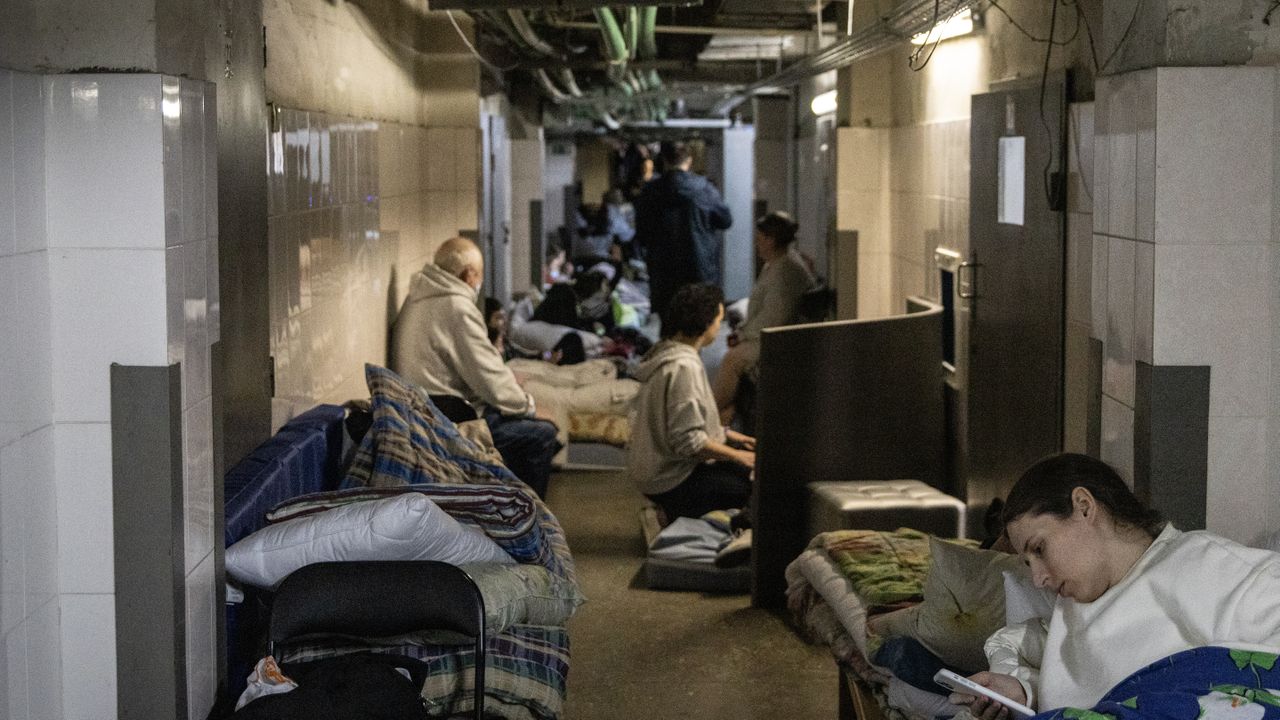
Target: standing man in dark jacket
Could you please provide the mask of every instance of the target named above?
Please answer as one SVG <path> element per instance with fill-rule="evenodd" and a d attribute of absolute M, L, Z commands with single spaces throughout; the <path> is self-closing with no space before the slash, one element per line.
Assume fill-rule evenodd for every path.
<path fill-rule="evenodd" d="M 716 232 L 731 227 L 732 217 L 719 192 L 707 179 L 690 171 L 692 156 L 685 143 L 663 145 L 661 153 L 665 166 L 663 174 L 646 184 L 636 202 L 636 242 L 644 249 L 649 270 L 651 309 L 660 315 L 676 290 L 689 283 L 707 283 L 719 285 L 721 280 L 721 241 Z"/>

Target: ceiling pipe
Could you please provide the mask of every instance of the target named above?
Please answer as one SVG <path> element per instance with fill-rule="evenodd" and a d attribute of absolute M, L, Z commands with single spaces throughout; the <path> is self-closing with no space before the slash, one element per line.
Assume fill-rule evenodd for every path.
<path fill-rule="evenodd" d="M 631 6 L 627 8 L 627 18 L 625 27 L 626 33 L 626 42 L 628 50 L 628 59 L 634 61 L 637 56 L 637 50 L 640 31 L 640 16 L 639 9 L 635 6 Z"/>
<path fill-rule="evenodd" d="M 549 57 L 558 57 L 559 55 L 552 46 L 540 38 L 529 22 L 523 11 L 515 9 L 505 11 L 514 31 L 526 45 L 536 53 Z"/>
<path fill-rule="evenodd" d="M 840 68 L 895 47 L 915 34 L 926 31 L 963 9 L 979 5 L 982 0 L 906 0 L 876 22 L 831 45 L 807 56 L 784 68 L 780 72 L 747 85 L 715 105 L 711 112 L 716 115 L 726 115 L 752 95 L 784 90 L 814 75 Z"/>
<path fill-rule="evenodd" d="M 656 25 L 656 8 L 644 8 L 654 11 L 654 32 L 664 34 L 723 35 L 767 36 L 799 35 L 808 31 L 801 29 L 761 28 L 704 26 Z M 547 24 L 552 27 L 563 29 L 597 30 L 599 25 L 589 22 L 560 20 L 548 17 Z"/>
<path fill-rule="evenodd" d="M 570 96 L 561 91 L 552 81 L 544 69 L 539 68 L 533 73 L 541 88 L 546 95 L 554 102 L 558 104 L 562 103 L 570 99 Z"/>
<path fill-rule="evenodd" d="M 584 97 L 584 94 L 578 85 L 571 69 L 566 67 L 560 69 L 559 74 L 561 83 L 563 84 L 570 95 L 576 98 Z"/>
<path fill-rule="evenodd" d="M 641 14 L 639 36 L 637 43 L 637 58 L 644 60 L 649 60 L 657 57 L 657 52 L 655 31 L 658 7 L 648 6 L 640 9 Z"/>

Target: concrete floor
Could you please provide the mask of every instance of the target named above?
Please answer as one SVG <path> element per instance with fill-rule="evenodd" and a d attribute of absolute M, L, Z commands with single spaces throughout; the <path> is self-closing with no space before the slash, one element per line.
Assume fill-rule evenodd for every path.
<path fill-rule="evenodd" d="M 572 656 L 565 720 L 613 720 L 637 718 L 698 718 L 702 720 L 776 720 L 780 718 L 835 720 L 837 712 L 837 673 L 828 650 L 807 645 L 794 634 L 780 616 L 751 607 L 749 594 L 730 596 L 642 589 L 638 575 L 645 550 L 637 515 L 643 499 L 619 472 L 560 472 L 552 477 L 549 502 L 565 529 L 575 559 L 579 581 L 588 600 L 569 624 Z"/>

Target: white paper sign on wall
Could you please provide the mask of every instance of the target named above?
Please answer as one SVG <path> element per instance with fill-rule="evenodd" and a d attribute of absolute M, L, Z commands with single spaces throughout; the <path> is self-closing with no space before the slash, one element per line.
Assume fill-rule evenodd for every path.
<path fill-rule="evenodd" d="M 1025 136 L 999 137 L 998 153 L 998 223 L 1024 226 L 1025 160 Z"/>

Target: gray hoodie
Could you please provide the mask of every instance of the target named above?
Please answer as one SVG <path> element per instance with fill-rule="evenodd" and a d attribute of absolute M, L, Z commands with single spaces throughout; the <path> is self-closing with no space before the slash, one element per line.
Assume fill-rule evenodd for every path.
<path fill-rule="evenodd" d="M 489 340 L 483 315 L 476 303 L 476 291 L 460 279 L 451 275 L 433 263 L 429 263 L 412 277 L 410 290 L 394 326 L 392 346 L 392 369 L 407 380 L 421 386 L 430 394 L 454 395 L 465 399 L 478 409 L 484 406 L 495 408 L 504 415 L 533 415 L 534 401 L 519 385 L 513 374 Z"/>
<path fill-rule="evenodd" d="M 711 441 L 725 443 L 725 435 L 704 366 L 697 350 L 688 345 L 671 340 L 664 340 L 654 346 L 639 367 L 635 375 L 643 384 L 633 404 L 630 440 L 627 449 L 628 474 L 641 492 L 648 495 L 656 495 L 673 489 L 683 482 L 702 461 L 696 455 Z"/>

